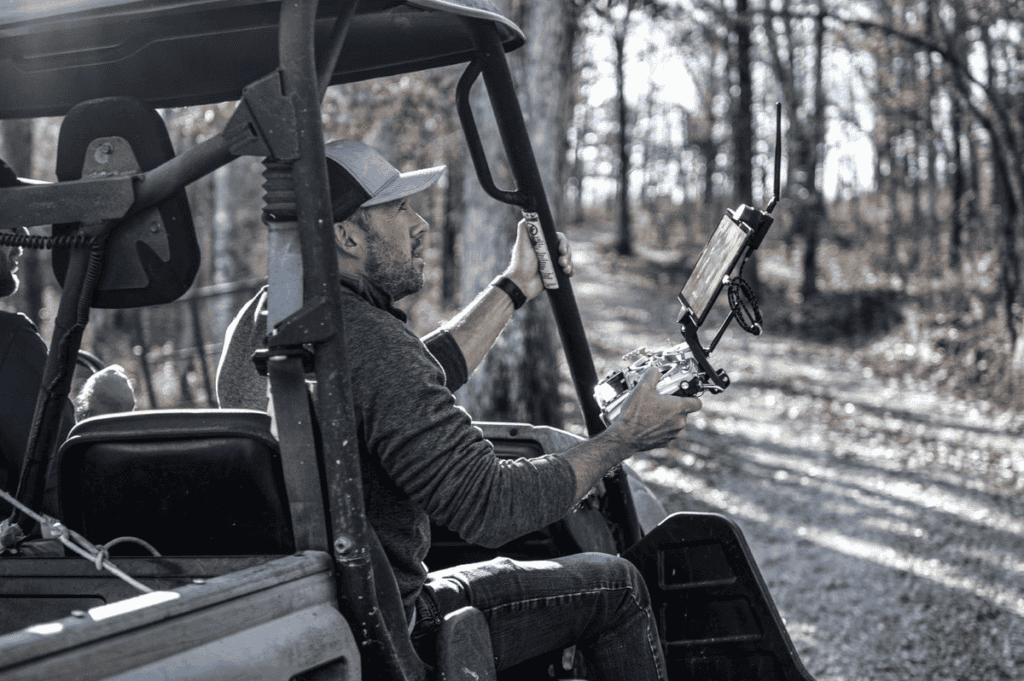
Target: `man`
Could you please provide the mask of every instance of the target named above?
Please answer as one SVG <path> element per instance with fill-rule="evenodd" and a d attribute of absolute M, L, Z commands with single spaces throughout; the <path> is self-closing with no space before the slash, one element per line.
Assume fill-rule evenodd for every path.
<path fill-rule="evenodd" d="M 535 256 L 521 222 L 508 268 L 460 314 L 421 342 L 409 330 L 392 302 L 420 289 L 424 283 L 423 251 L 429 226 L 408 204 L 406 198 L 433 185 L 445 168 L 400 173 L 369 146 L 345 140 L 327 144 L 328 166 L 334 200 L 346 183 L 357 182 L 367 198 L 353 215 L 335 215 L 334 234 L 339 265 L 353 399 L 359 437 L 367 515 L 392 565 L 417 651 L 429 661 L 433 634 L 444 614 L 472 604 L 486 615 L 499 670 L 545 652 L 577 644 L 596 679 L 664 679 L 666 672 L 644 581 L 628 561 L 604 554 L 582 554 L 548 561 L 522 562 L 503 559 L 430 573 L 422 563 L 430 544 L 429 519 L 453 530 L 469 542 L 495 547 L 564 517 L 597 483 L 607 471 L 634 453 L 669 444 L 685 426 L 687 413 L 701 408 L 699 400 L 658 395 L 655 374 L 646 375 L 609 430 L 564 452 L 528 460 L 501 460 L 451 394 L 466 381 L 518 307 L 543 291 Z M 265 293 L 259 294 L 238 314 L 229 331 L 217 376 L 221 407 L 266 407 L 266 381 L 256 378 L 248 358 L 265 336 Z M 559 265 L 571 275 L 571 255 L 563 238 L 559 246 Z"/>
<path fill-rule="evenodd" d="M 47 349 L 33 322 L 25 315 L 0 310 L 0 412 L 3 416 L 0 420 L 0 487 L 14 494 L 17 484 L 29 437 L 37 395 L 46 359 Z M 0 246 L 0 298 L 11 296 L 17 291 L 20 283 L 17 273 L 21 248 Z M 5 517 L 13 510 L 9 504 L 0 500 L 0 516 Z M 71 423 L 69 406 L 67 424 Z"/>
<path fill-rule="evenodd" d="M 0 488 L 15 494 L 28 443 L 39 389 L 47 356 L 47 348 L 34 323 L 25 314 L 0 311 L 0 421 Z M 77 401 L 78 418 L 117 411 L 134 410 L 134 398 L 129 380 L 120 365 L 112 365 L 91 376 L 84 385 Z M 18 261 L 23 249 L 19 246 L 0 246 L 0 299 L 13 295 L 19 289 Z M 0 186 L 7 187 L 21 184 L 14 171 L 0 159 Z M 75 412 L 69 400 L 62 416 L 61 434 L 58 441 L 63 441 L 75 420 Z M 13 509 L 5 502 L 0 500 L 0 518 L 6 518 Z M 9 235 L 13 230 L 0 230 Z"/>
<path fill-rule="evenodd" d="M 47 357 L 47 348 L 34 323 L 24 314 L 0 310 L 0 412 L 3 416 L 0 420 L 0 488 L 13 494 L 17 485 L 30 434 L 39 389 Z M 120 365 L 112 365 L 92 375 L 84 384 L 73 408 L 69 400 L 62 416 L 62 427 L 59 441 L 63 441 L 74 422 L 95 415 L 134 409 L 134 396 L 128 377 Z M 21 284 L 17 274 L 21 247 L 0 247 L 0 298 L 12 296 Z M 0 518 L 6 517 L 12 510 L 9 504 L 0 500 Z"/>

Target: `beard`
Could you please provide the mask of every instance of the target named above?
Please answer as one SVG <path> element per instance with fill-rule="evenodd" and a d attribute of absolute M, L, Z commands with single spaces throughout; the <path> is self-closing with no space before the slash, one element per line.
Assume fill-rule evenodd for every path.
<path fill-rule="evenodd" d="M 7 270 L 0 270 L 0 298 L 9 296 L 16 292 L 20 283 L 19 278 L 14 274 Z"/>
<path fill-rule="evenodd" d="M 401 258 L 388 243 L 370 230 L 365 230 L 368 248 L 364 269 L 368 278 L 392 297 L 396 301 L 421 290 L 425 284 L 425 278 L 422 266 L 418 266 L 414 261 L 423 245 L 423 240 L 416 241 L 408 258 Z"/>
<path fill-rule="evenodd" d="M 3 250 L 0 250 L 0 297 L 10 296 L 17 291 L 20 281 L 18 277 L 14 272 L 16 268 L 16 260 Z"/>

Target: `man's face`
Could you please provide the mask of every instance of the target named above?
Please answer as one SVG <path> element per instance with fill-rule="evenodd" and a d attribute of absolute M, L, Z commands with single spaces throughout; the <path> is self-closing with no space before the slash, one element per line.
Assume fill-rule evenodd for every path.
<path fill-rule="evenodd" d="M 0 246 L 0 297 L 10 296 L 17 291 L 20 282 L 16 274 L 18 267 L 18 259 L 22 252 L 22 247 L 16 247 Z M 15 230 L 0 230 L 4 233 L 13 233 Z"/>
<path fill-rule="evenodd" d="M 397 300 L 421 290 L 425 284 L 423 255 L 429 230 L 429 224 L 409 206 L 406 198 L 365 209 L 368 224 L 364 230 L 367 240 L 367 251 L 363 267 L 367 277 Z"/>

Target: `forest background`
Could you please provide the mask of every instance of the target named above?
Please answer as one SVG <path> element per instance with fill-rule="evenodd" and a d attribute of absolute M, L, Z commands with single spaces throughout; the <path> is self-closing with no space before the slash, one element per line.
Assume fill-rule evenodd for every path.
<path fill-rule="evenodd" d="M 842 3 L 789 0 L 506 0 L 498 4 L 529 36 L 528 46 L 509 56 L 559 229 L 598 240 L 622 262 L 644 261 L 670 301 L 725 210 L 743 203 L 762 206 L 770 200 L 776 100 L 784 106 L 784 191 L 769 238 L 744 273 L 762 302 L 767 328 L 774 333 L 865 349 L 896 375 L 910 372 L 941 390 L 971 395 L 1008 407 L 1024 405 L 1024 48 L 1024 10 L 1016 0 L 848 0 Z M 417 331 L 428 331 L 483 287 L 505 263 L 516 214 L 482 194 L 468 159 L 454 108 L 454 88 L 462 69 L 448 68 L 329 89 L 322 114 L 328 138 L 361 138 L 406 169 L 445 163 L 449 174 L 417 207 L 433 226 L 429 257 L 434 264 L 427 289 L 403 302 Z M 178 302 L 145 310 L 96 311 L 83 347 L 128 369 L 137 387 L 139 408 L 209 405 L 220 341 L 233 313 L 259 285 L 266 260 L 265 229 L 261 223 L 261 160 L 242 158 L 188 188 L 205 260 L 191 292 Z M 580 430 L 580 420 L 563 385 L 564 369 L 547 307 L 540 302 L 519 315 L 459 399 L 479 418 L 543 423 Z M 59 118 L 3 122 L 1 155 L 23 176 L 52 181 Z M 48 339 L 59 295 L 46 252 L 25 252 L 20 293 L 1 304 L 32 316 Z M 234 103 L 162 111 L 178 153 L 218 132 L 234 110 Z M 478 84 L 473 95 L 486 144 L 500 158 L 500 147 Z M 670 332 L 674 319 L 652 320 Z"/>

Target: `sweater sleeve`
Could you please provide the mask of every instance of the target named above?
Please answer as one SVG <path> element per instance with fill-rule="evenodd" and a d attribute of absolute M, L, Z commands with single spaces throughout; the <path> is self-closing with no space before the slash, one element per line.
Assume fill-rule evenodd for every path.
<path fill-rule="evenodd" d="M 3 314 L 0 348 L 0 385 L 3 389 L 0 393 L 0 413 L 3 417 L 0 421 L 0 468 L 7 467 L 8 483 L 12 491 L 18 480 L 28 445 L 39 390 L 45 368 L 47 353 L 46 345 L 33 322 L 23 314 Z M 70 399 L 64 399 L 62 407 L 57 443 L 63 442 L 74 423 L 74 409 Z"/>
<path fill-rule="evenodd" d="M 3 415 L 3 422 L 0 426 L 0 452 L 8 467 L 15 474 L 11 477 L 15 483 L 23 461 L 33 419 L 34 410 L 47 356 L 47 349 L 34 324 L 25 316 L 19 313 L 4 316 L 6 347 L 0 349 L 0 373 L 3 389 L 0 393 L 0 411 Z"/>
<path fill-rule="evenodd" d="M 447 388 L 442 369 L 417 338 L 396 320 L 394 324 L 378 324 L 372 338 L 353 338 L 348 347 L 360 350 L 352 359 L 354 400 L 370 456 L 378 457 L 387 475 L 438 524 L 448 527 L 470 542 L 495 547 L 562 518 L 573 506 L 576 482 L 570 464 L 561 457 L 548 456 L 516 460 L 500 459 Z M 375 328 L 364 324 L 352 324 L 355 329 Z"/>
<path fill-rule="evenodd" d="M 428 350 L 440 364 L 445 374 L 445 386 L 453 393 L 464 385 L 468 379 L 468 369 L 461 349 L 449 331 L 445 329 L 439 329 L 422 338 Z"/>

